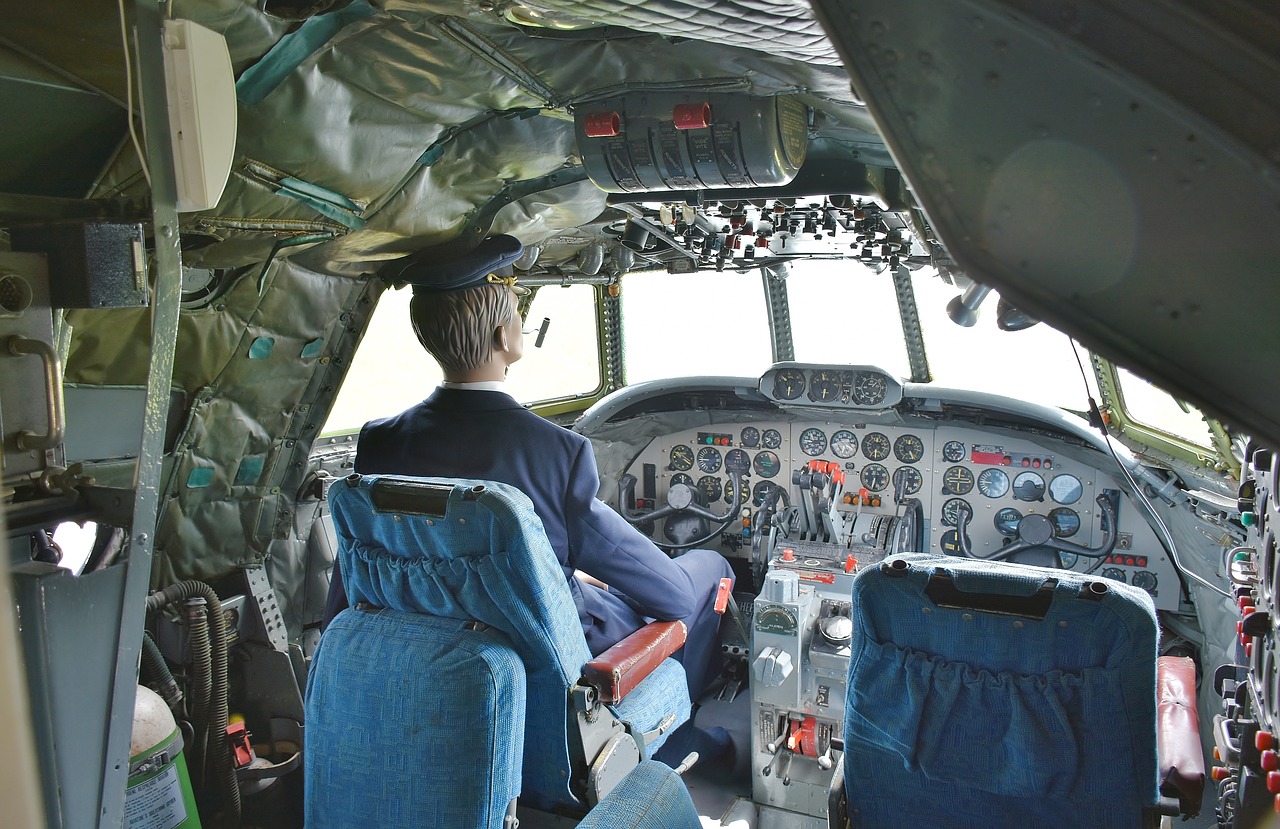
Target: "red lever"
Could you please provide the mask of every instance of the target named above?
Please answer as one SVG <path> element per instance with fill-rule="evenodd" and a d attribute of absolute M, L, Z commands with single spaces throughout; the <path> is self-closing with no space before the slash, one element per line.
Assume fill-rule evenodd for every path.
<path fill-rule="evenodd" d="M 725 612 L 728 602 L 732 585 L 732 580 L 727 577 L 720 580 L 714 605 L 714 612 L 721 615 Z"/>
<path fill-rule="evenodd" d="M 698 103 L 688 103 L 676 105 L 673 110 L 673 119 L 675 128 L 679 130 L 701 129 L 709 127 L 711 123 L 711 108 L 709 103 L 705 102 Z"/>
<path fill-rule="evenodd" d="M 589 137 L 613 137 L 619 135 L 621 131 L 621 117 L 615 110 L 608 112 L 599 112 L 587 114 L 584 119 L 584 132 Z"/>
<path fill-rule="evenodd" d="M 249 739 L 250 735 L 244 721 L 228 724 L 227 731 L 227 740 L 232 751 L 234 767 L 242 768 L 252 763 L 255 758 Z"/>

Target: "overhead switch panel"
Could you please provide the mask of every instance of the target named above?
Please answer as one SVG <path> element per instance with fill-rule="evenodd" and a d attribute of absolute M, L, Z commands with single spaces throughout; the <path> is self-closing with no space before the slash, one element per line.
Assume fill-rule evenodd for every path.
<path fill-rule="evenodd" d="M 574 113 L 577 141 L 588 175 L 602 190 L 619 193 L 700 189 L 771 187 L 790 183 L 803 163 L 808 149 L 807 108 L 792 96 L 754 97 L 743 95 L 682 93 L 636 94 L 581 104 Z"/>

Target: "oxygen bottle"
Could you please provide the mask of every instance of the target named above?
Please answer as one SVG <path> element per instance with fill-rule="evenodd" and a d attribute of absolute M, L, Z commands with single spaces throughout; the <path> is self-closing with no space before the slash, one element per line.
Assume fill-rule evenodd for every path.
<path fill-rule="evenodd" d="M 143 685 L 137 688 L 130 754 L 130 767 L 126 793 L 124 826 L 128 829 L 200 829 L 201 825 L 195 803 L 186 762 L 182 752 L 183 742 L 181 733 L 168 707 L 160 696 Z"/>

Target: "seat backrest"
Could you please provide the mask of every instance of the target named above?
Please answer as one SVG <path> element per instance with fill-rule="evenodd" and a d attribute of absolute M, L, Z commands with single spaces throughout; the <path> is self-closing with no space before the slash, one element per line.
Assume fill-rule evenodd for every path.
<path fill-rule="evenodd" d="M 1153 603 L 1144 591 L 1074 572 L 943 556 L 906 554 L 860 573 L 854 580 L 852 607 L 854 626 L 845 723 L 845 784 L 853 825 L 868 827 L 923 825 L 1134 826 L 1157 799 L 1155 728 L 1156 623 Z"/>
<path fill-rule="evenodd" d="M 335 618 L 321 639 L 308 676 L 304 765 L 306 826 L 310 829 L 501 829 L 509 805 L 520 793 L 524 723 L 525 669 L 504 633 L 460 621 L 389 609 L 348 608 Z"/>
<path fill-rule="evenodd" d="M 329 497 L 339 544 L 338 556 L 349 601 L 408 612 L 483 623 L 503 632 L 525 665 L 527 680 L 523 799 L 542 809 L 575 801 L 568 784 L 572 776 L 566 709 L 567 698 L 590 655 L 565 577 L 529 499 L 517 489 L 500 483 L 453 479 L 432 480 L 391 476 L 352 476 L 331 486 Z"/>

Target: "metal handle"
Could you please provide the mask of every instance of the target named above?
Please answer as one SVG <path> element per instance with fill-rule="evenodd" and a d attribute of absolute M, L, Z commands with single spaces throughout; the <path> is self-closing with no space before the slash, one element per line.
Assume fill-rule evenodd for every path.
<path fill-rule="evenodd" d="M 19 450 L 46 450 L 61 444 L 65 427 L 62 370 L 57 354 L 51 344 L 13 334 L 7 341 L 7 351 L 14 356 L 36 355 L 41 358 L 44 368 L 49 432 L 45 436 L 25 429 L 16 435 L 16 444 Z"/>

